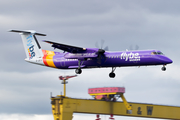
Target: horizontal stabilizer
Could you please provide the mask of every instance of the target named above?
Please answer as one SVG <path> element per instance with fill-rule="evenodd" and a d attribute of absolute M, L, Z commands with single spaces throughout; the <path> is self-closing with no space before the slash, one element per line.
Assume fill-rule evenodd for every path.
<path fill-rule="evenodd" d="M 19 30 L 12 30 L 8 31 L 11 32 L 20 33 L 24 47 L 26 55 L 26 57 L 30 60 L 34 58 L 34 59 L 38 59 L 43 57 L 43 53 L 41 49 L 40 45 L 36 37 L 36 35 L 45 36 L 46 36 L 45 34 L 37 33 L 35 32 L 37 31 L 31 30 L 21 30 L 23 31 Z"/>
<path fill-rule="evenodd" d="M 25 31 L 17 30 L 11 30 L 8 32 L 12 32 L 23 33 L 32 34 L 30 33 L 41 36 L 46 36 L 46 34 L 38 33 L 35 32 L 37 31 L 29 30 Z"/>

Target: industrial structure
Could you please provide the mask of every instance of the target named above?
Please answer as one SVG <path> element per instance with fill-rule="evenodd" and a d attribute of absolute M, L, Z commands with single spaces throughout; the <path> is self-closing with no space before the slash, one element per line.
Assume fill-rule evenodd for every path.
<path fill-rule="evenodd" d="M 93 99 L 78 99 L 67 97 L 65 94 L 66 92 L 64 91 L 64 95 L 58 95 L 55 97 L 51 96 L 52 114 L 53 112 L 54 120 L 72 120 L 73 116 L 73 112 L 74 113 L 97 114 L 97 119 L 95 120 L 100 120 L 100 114 L 109 115 L 110 115 L 110 119 L 114 120 L 113 115 L 121 116 L 138 117 L 154 118 L 167 119 L 180 120 L 180 107 L 171 106 L 157 105 L 152 104 L 132 103 L 133 102 L 128 103 L 125 98 L 123 94 L 125 93 L 125 88 L 123 87 L 104 87 L 102 88 L 92 88 L 88 89 L 88 93 L 93 96 Z M 117 101 L 118 98 L 122 98 L 122 102 Z"/>

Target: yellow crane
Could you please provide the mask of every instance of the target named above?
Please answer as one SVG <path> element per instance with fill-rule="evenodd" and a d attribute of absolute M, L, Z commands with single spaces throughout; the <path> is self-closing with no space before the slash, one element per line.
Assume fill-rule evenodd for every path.
<path fill-rule="evenodd" d="M 128 103 L 123 95 L 125 92 L 125 88 L 119 87 L 107 87 L 103 88 L 90 88 L 87 92 L 95 98 L 93 99 L 78 99 L 67 97 L 65 94 L 65 88 L 64 91 L 64 95 L 58 95 L 55 97 L 51 97 L 52 112 L 54 117 L 54 120 L 72 120 L 73 116 L 73 113 L 97 114 L 98 119 L 96 120 L 99 120 L 99 114 L 110 115 L 138 117 L 155 118 L 167 119 L 180 120 L 180 107 L 172 106 L 156 105 L 152 104 L 132 103 Z M 117 97 L 117 96 L 122 98 L 123 102 L 120 102 L 113 98 Z M 114 91 L 110 89 L 121 89 L 122 91 L 114 90 Z M 63 83 L 66 83 L 65 78 Z M 67 84 L 64 84 L 64 88 L 65 86 Z M 110 91 L 105 91 L 108 89 Z"/>
<path fill-rule="evenodd" d="M 63 96 L 63 95 L 59 95 L 55 97 L 51 97 L 52 111 L 54 118 L 54 120 L 72 120 L 73 113 L 77 113 L 96 114 L 103 114 L 110 115 L 110 114 L 122 116 L 142 117 L 151 118 L 158 118 L 167 119 L 180 120 L 180 107 L 170 106 L 156 105 L 152 104 L 132 103 L 128 103 L 131 107 L 133 112 L 129 113 L 123 102 L 103 101 L 97 100 L 81 99 L 69 98 Z"/>

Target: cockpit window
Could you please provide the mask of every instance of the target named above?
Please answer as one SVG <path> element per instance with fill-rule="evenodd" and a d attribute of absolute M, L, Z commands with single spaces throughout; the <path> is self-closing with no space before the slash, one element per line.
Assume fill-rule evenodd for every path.
<path fill-rule="evenodd" d="M 156 55 L 156 52 L 151 52 L 151 55 Z"/>
<path fill-rule="evenodd" d="M 161 52 L 151 52 L 151 55 L 163 55 L 163 53 Z"/>
<path fill-rule="evenodd" d="M 161 52 L 157 52 L 158 55 L 163 55 L 163 53 Z"/>

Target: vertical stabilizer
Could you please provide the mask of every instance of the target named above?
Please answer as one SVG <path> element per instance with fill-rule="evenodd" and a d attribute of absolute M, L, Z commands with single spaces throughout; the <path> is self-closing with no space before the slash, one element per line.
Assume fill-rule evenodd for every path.
<path fill-rule="evenodd" d="M 26 56 L 29 60 L 37 58 L 42 58 L 43 56 L 43 54 L 40 46 L 37 40 L 35 35 L 46 36 L 45 34 L 37 33 L 36 32 L 36 31 L 29 30 L 25 31 L 14 30 L 10 30 L 10 32 L 15 32 L 20 33 L 23 43 L 26 55 Z"/>

